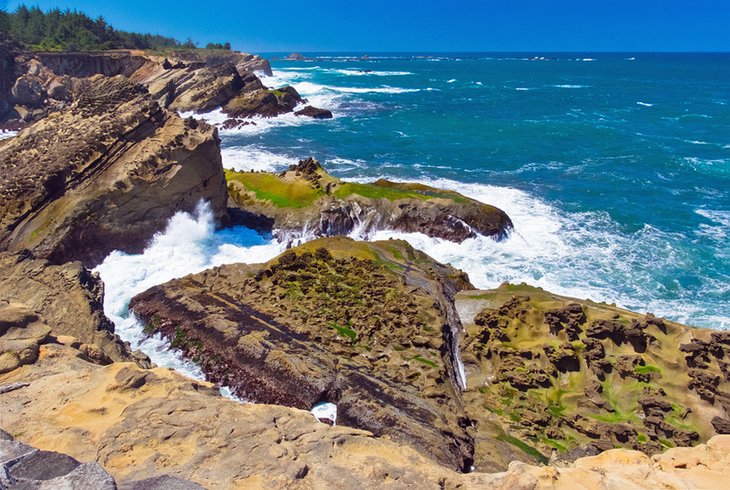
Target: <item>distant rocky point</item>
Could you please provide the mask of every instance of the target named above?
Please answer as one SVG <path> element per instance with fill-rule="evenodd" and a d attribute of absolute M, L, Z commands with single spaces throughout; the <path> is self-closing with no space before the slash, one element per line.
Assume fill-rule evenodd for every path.
<path fill-rule="evenodd" d="M 271 75 L 271 69 L 268 61 L 258 56 L 239 52 L 196 50 L 167 51 L 163 54 L 131 50 L 123 50 L 92 53 L 44 52 L 20 53 L 5 45 L 0 45 L 0 64 L 3 69 L 0 75 L 0 129 L 19 129 L 68 106 L 79 97 L 85 86 L 84 81 L 99 74 L 108 77 L 121 75 L 144 86 L 161 107 L 172 110 L 204 113 L 220 108 L 234 120 L 256 116 L 271 117 L 293 111 L 296 106 L 304 101 L 292 87 L 266 88 L 255 72 Z M 305 108 L 303 114 L 320 119 L 328 112 L 323 109 Z"/>

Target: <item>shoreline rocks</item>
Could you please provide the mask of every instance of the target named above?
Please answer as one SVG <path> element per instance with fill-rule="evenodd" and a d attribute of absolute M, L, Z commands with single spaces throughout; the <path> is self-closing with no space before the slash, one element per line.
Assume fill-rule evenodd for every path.
<path fill-rule="evenodd" d="M 451 297 L 459 289 L 471 287 L 465 274 L 437 263 L 401 241 L 360 243 L 343 237 L 318 240 L 296 248 L 263 265 L 230 264 L 158 286 L 134 297 L 129 307 L 147 324 L 148 333 L 160 333 L 188 358 L 200 366 L 210 380 L 230 387 L 236 396 L 259 403 L 274 403 L 309 410 L 320 401 L 337 404 L 337 423 L 363 429 L 407 443 L 449 467 L 466 471 L 471 465 L 471 436 L 460 405 L 457 366 L 452 354 L 452 342 L 458 342 L 459 329 Z"/>
<path fill-rule="evenodd" d="M 193 211 L 201 200 L 208 200 L 218 220 L 225 220 L 227 194 L 216 129 L 204 123 L 181 117 L 161 108 L 142 87 L 120 76 L 112 78 L 100 77 L 93 79 L 71 106 L 23 130 L 14 138 L 0 142 L 0 249 L 15 251 L 30 249 L 37 256 L 59 263 L 79 259 L 88 266 L 95 265 L 114 249 L 139 253 L 154 233 L 163 228 L 170 217 L 177 211 Z"/>
<path fill-rule="evenodd" d="M 4 69 L 0 85 L 0 127 L 19 128 L 40 120 L 67 107 L 87 88 L 85 82 L 100 75 L 107 77 L 123 76 L 146 87 L 161 107 L 172 110 L 205 113 L 220 107 L 232 118 L 260 116 L 271 117 L 292 112 L 303 100 L 291 86 L 266 88 L 253 71 L 273 75 L 268 61 L 258 56 L 244 53 L 199 50 L 170 52 L 164 56 L 142 51 L 122 50 L 95 53 L 47 52 L 19 53 L 7 46 L 0 46 L 0 65 Z M 318 118 L 326 118 L 328 110 L 306 107 L 303 114 Z"/>
<path fill-rule="evenodd" d="M 315 236 L 349 235 L 355 228 L 365 235 L 380 229 L 389 229 L 406 232 L 419 232 L 431 236 L 459 242 L 479 234 L 497 239 L 504 239 L 513 227 L 511 220 L 502 210 L 466 197 L 458 193 L 416 184 L 395 183 L 383 179 L 371 184 L 348 183 L 330 176 L 315 159 L 307 158 L 280 175 L 263 172 L 244 172 L 226 171 L 227 183 L 231 202 L 248 216 L 258 217 L 261 222 L 270 223 L 272 227 L 264 231 L 274 232 L 281 240 L 304 230 Z"/>

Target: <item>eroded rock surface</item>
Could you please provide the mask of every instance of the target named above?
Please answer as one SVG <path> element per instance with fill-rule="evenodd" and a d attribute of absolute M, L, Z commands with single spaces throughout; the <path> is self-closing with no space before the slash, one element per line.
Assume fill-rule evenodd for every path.
<path fill-rule="evenodd" d="M 730 409 L 729 333 L 689 327 L 652 316 L 634 313 L 608 305 L 561 297 L 530 286 L 505 285 L 496 290 L 462 293 L 456 302 L 467 330 L 461 348 L 470 386 L 463 395 L 468 415 L 481 426 L 498 421 L 505 434 L 501 437 L 544 462 L 554 453 L 555 458 L 569 459 L 619 446 L 654 454 L 669 447 L 694 445 L 724 431 Z M 478 469 L 491 459 L 490 441 L 477 438 L 475 458 Z"/>
<path fill-rule="evenodd" d="M 93 53 L 68 53 L 58 52 L 18 54 L 11 46 L 1 45 L 0 50 L 0 64 L 4 69 L 0 78 L 0 127 L 14 129 L 30 124 L 66 107 L 80 96 L 86 89 L 85 80 L 101 75 L 108 77 L 123 76 L 146 87 L 161 107 L 173 110 L 205 113 L 221 107 L 232 119 L 257 116 L 271 117 L 292 111 L 303 100 L 292 86 L 268 90 L 254 72 L 272 75 L 268 61 L 258 56 L 233 51 L 229 52 L 200 50 L 170 52 L 165 57 L 142 51 L 116 51 Z M 329 111 L 306 107 L 306 114 L 320 119 Z"/>
<path fill-rule="evenodd" d="M 184 119 L 160 107 L 144 88 L 121 76 L 110 78 L 100 76 L 88 82 L 78 99 L 67 109 L 54 114 L 26 129 L 12 139 L 0 142 L 0 249 L 17 251 L 29 248 L 36 255 L 58 263 L 78 259 L 91 267 L 113 250 L 140 251 L 155 232 L 163 228 L 170 217 L 177 211 L 192 211 L 202 199 L 209 201 L 216 216 L 221 219 L 226 216 L 226 186 L 220 158 L 219 142 L 215 128 L 192 119 Z"/>
<path fill-rule="evenodd" d="M 366 243 L 341 238 L 319 240 L 297 248 L 262 266 L 226 265 L 153 288 L 133 298 L 130 308 L 148 324 L 149 332 L 160 332 L 190 359 L 199 364 L 210 379 L 230 387 L 239 397 L 262 403 L 275 403 L 310 410 L 318 401 L 337 403 L 337 423 L 365 429 L 409 444 L 452 468 L 467 469 L 471 466 L 471 445 L 470 424 L 463 416 L 459 395 L 459 376 L 453 348 L 460 329 L 451 298 L 458 289 L 471 286 L 463 273 L 439 264 L 401 241 Z"/>
<path fill-rule="evenodd" d="M 280 175 L 263 172 L 226 172 L 229 193 L 236 206 L 249 216 L 249 221 L 254 222 L 256 217 L 262 222 L 270 224 L 269 231 L 274 230 L 281 239 L 304 230 L 318 236 L 346 235 L 355 230 L 364 235 L 382 229 L 390 229 L 407 232 L 419 232 L 431 236 L 459 242 L 479 234 L 500 239 L 506 237 L 512 227 L 512 221 L 502 210 L 466 197 L 456 192 L 442 190 L 419 184 L 396 183 L 382 179 L 370 184 L 349 183 L 330 176 L 315 159 L 307 158 Z"/>
<path fill-rule="evenodd" d="M 188 489 L 268 488 L 309 489 L 431 488 L 438 489 L 486 488 L 503 490 L 598 488 L 723 488 L 729 475 L 730 436 L 717 436 L 693 448 L 676 448 L 651 458 L 643 453 L 618 448 L 572 463 L 537 467 L 514 461 L 505 472 L 492 474 L 480 472 L 459 473 L 440 465 L 412 448 L 361 430 L 319 423 L 311 413 L 283 406 L 244 404 L 220 397 L 214 386 L 187 378 L 167 369 L 142 369 L 133 363 L 115 363 L 103 366 L 86 361 L 78 347 L 72 342 L 41 342 L 36 360 L 0 375 L 0 428 L 0 462 L 19 458 L 28 465 L 10 465 L 12 477 L 32 478 L 44 488 L 59 488 L 60 484 L 95 486 L 107 483 L 110 474 L 121 489 L 179 488 Z"/>
<path fill-rule="evenodd" d="M 140 352 L 133 353 L 114 333 L 114 325 L 103 313 L 103 282 L 78 262 L 56 266 L 44 260 L 33 259 L 23 255 L 0 253 L 0 372 L 11 371 L 24 364 L 31 364 L 37 360 L 40 347 L 44 343 L 57 341 L 61 337 L 80 351 L 85 359 L 102 364 L 108 364 L 114 361 L 134 361 L 145 367 L 150 366 L 149 358 Z"/>

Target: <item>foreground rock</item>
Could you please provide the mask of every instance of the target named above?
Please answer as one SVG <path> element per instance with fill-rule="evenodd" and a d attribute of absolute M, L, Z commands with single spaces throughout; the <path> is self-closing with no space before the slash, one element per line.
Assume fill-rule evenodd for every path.
<path fill-rule="evenodd" d="M 496 290 L 459 293 L 456 303 L 467 332 L 461 344 L 469 387 L 462 395 L 469 416 L 479 426 L 500 423 L 503 438 L 539 460 L 547 461 L 548 457 L 570 459 L 620 446 L 655 454 L 669 447 L 694 445 L 717 434 L 728 433 L 730 406 L 730 333 L 689 327 L 652 316 L 634 313 L 608 305 L 562 297 L 528 286 L 505 285 Z M 482 440 L 481 433 L 476 440 L 475 461 L 477 468 L 484 468 L 492 459 L 491 436 Z"/>
<path fill-rule="evenodd" d="M 81 260 L 88 266 L 94 265 L 115 249 L 138 253 L 155 232 L 163 228 L 170 217 L 177 211 L 192 211 L 202 199 L 209 201 L 217 218 L 226 217 L 226 186 L 220 158 L 219 143 L 215 128 L 191 119 L 184 119 L 160 107 L 142 87 L 119 75 L 112 78 L 99 77 L 89 81 L 80 97 L 69 107 L 29 127 L 10 140 L 0 141 L 0 249 L 13 250 L 31 249 L 35 255 L 60 263 L 70 260 Z"/>
<path fill-rule="evenodd" d="M 337 403 L 337 423 L 364 429 L 405 442 L 454 469 L 468 469 L 471 465 L 471 435 L 459 401 L 460 379 L 454 348 L 460 329 L 451 298 L 457 290 L 471 285 L 463 273 L 439 264 L 400 241 L 364 243 L 342 238 L 319 240 L 294 249 L 267 264 L 256 266 L 237 265 L 224 266 L 155 287 L 133 298 L 130 308 L 148 324 L 149 332 L 160 332 L 190 359 L 199 364 L 210 379 L 230 387 L 239 397 L 261 403 L 275 403 L 309 410 L 319 402 Z"/>
<path fill-rule="evenodd" d="M 111 474 L 120 488 L 145 489 L 156 488 L 215 489 L 264 487 L 297 489 L 376 488 L 482 488 L 509 489 L 576 488 L 577 484 L 592 488 L 722 488 L 730 475 L 730 436 L 717 436 L 693 448 L 676 448 L 650 458 L 643 453 L 615 449 L 562 466 L 532 466 L 514 461 L 504 473 L 457 473 L 428 459 L 414 449 L 358 429 L 320 423 L 308 412 L 282 406 L 242 404 L 221 397 L 211 385 L 186 378 L 168 369 L 142 369 L 133 363 L 115 363 L 104 366 L 89 362 L 76 342 L 51 336 L 38 344 L 37 358 L 0 375 L 0 428 L 0 463 L 6 471 L 0 484 L 15 488 L 7 479 L 14 478 L 22 488 L 103 487 Z M 37 312 L 38 317 L 53 316 L 48 308 Z M 53 321 L 46 322 L 52 330 L 58 325 Z M 0 311 L 0 318 L 11 318 Z"/>
<path fill-rule="evenodd" d="M 114 334 L 114 324 L 103 314 L 103 285 L 100 279 L 77 263 L 68 263 L 61 266 L 53 265 L 44 260 L 38 260 L 15 254 L 0 253 L 0 373 L 11 371 L 24 364 L 31 364 L 37 360 L 40 347 L 43 343 L 56 341 L 60 337 L 74 345 L 85 359 L 102 364 L 108 364 L 114 361 L 135 361 L 145 368 L 150 366 L 149 359 L 140 352 L 132 353 L 127 345 Z"/>
<path fill-rule="evenodd" d="M 459 242 L 479 234 L 500 239 L 505 237 L 512 228 L 512 221 L 501 209 L 479 202 L 452 191 L 447 191 L 418 184 L 395 183 L 382 179 L 370 185 L 344 182 L 327 174 L 317 161 L 309 158 L 280 175 L 262 172 L 244 172 L 226 171 L 229 193 L 234 204 L 243 211 L 248 223 L 259 223 L 270 231 L 274 230 L 280 238 L 304 230 L 316 236 L 346 235 L 357 229 L 363 236 L 383 228 L 407 232 L 419 232 L 431 236 Z"/>
<path fill-rule="evenodd" d="M 43 489 L 64 488 L 92 488 L 100 490 L 116 490 L 116 485 L 113 478 L 97 463 L 89 463 L 83 464 L 73 458 L 57 452 L 39 450 L 27 445 L 14 441 L 10 435 L 0 429 L 0 485 L 4 488 L 39 488 Z"/>

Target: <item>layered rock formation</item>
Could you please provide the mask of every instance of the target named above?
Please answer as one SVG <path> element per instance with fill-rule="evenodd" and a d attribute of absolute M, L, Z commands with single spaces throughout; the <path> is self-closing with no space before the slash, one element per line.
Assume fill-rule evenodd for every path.
<path fill-rule="evenodd" d="M 316 236 L 346 235 L 356 229 L 363 235 L 383 228 L 407 232 L 417 232 L 458 242 L 479 234 L 501 239 L 513 228 L 510 218 L 500 209 L 474 200 L 452 191 L 446 191 L 419 184 L 407 184 L 391 182 L 383 179 L 371 184 L 346 183 L 327 174 L 317 161 L 309 158 L 280 175 L 262 172 L 226 172 L 229 194 L 233 203 L 244 212 L 246 220 L 259 223 L 283 239 L 290 232 L 303 230 Z"/>
<path fill-rule="evenodd" d="M 68 108 L 53 114 L 23 131 L 14 138 L 0 142 L 0 248 L 7 250 L 31 249 L 34 254 L 57 263 L 78 259 L 89 265 L 95 264 L 113 250 L 140 251 L 153 233 L 163 228 L 168 219 L 177 211 L 192 211 L 201 199 L 209 201 L 217 217 L 223 219 L 226 214 L 226 187 L 220 159 L 219 142 L 215 128 L 191 119 L 184 119 L 160 107 L 144 88 L 121 76 L 90 79 L 76 101 Z"/>
<path fill-rule="evenodd" d="M 60 332 L 99 321 L 99 282 L 76 264 L 58 266 L 21 256 L 2 255 L 0 298 L 0 389 L 0 427 L 11 434 L 0 432 L 0 485 L 55 489 L 62 485 L 113 485 L 132 489 L 257 487 L 282 488 L 482 488 L 511 489 L 574 488 L 578 484 L 593 488 L 721 488 L 727 478 L 730 436 L 717 436 L 693 448 L 676 448 L 650 458 L 641 452 L 615 449 L 570 463 L 540 466 L 504 462 L 505 473 L 458 473 L 443 466 L 413 448 L 363 430 L 320 423 L 308 412 L 282 406 L 242 404 L 221 397 L 212 385 L 187 378 L 167 369 L 143 369 L 134 363 L 99 361 L 88 344 Z M 568 318 L 543 311 L 564 310 L 564 299 L 530 288 L 459 293 L 457 303 L 463 318 L 478 318 L 466 327 L 470 335 L 462 342 L 469 388 L 460 391 L 448 359 L 450 330 L 428 331 L 443 322 L 450 325 L 448 301 L 456 289 L 469 286 L 462 273 L 436 263 L 400 242 L 365 244 L 333 238 L 291 252 L 265 266 L 226 266 L 185 278 L 164 287 L 177 294 L 164 299 L 150 325 L 161 331 L 172 331 L 163 315 L 185 305 L 190 315 L 174 331 L 173 342 L 187 353 L 199 353 L 198 362 L 228 364 L 231 373 L 241 374 L 242 353 L 259 356 L 251 371 L 264 378 L 268 369 L 296 377 L 303 397 L 311 392 L 312 378 L 333 369 L 336 382 L 329 387 L 339 403 L 340 423 L 357 424 L 347 414 L 359 414 L 387 426 L 393 418 L 423 417 L 442 430 L 451 416 L 475 439 L 477 456 L 484 449 L 483 426 L 500 424 L 489 391 L 479 389 L 489 372 L 477 354 L 498 347 L 488 342 L 496 333 L 489 318 L 509 319 L 504 335 L 524 330 L 508 343 L 525 351 L 527 338 L 543 347 L 540 328 L 518 328 L 511 312 L 528 325 L 540 325 L 543 318 Z M 693 331 L 664 321 L 670 339 L 661 338 L 651 325 L 643 333 L 655 336 L 645 354 L 667 353 L 655 365 L 674 365 L 668 340 L 679 339 L 688 357 L 709 356 L 708 374 L 719 366 L 718 338 L 685 343 L 681 336 Z M 613 307 L 582 303 L 589 326 Z M 662 379 L 668 400 L 675 400 L 674 384 L 687 381 L 678 370 L 678 380 Z M 509 454 L 512 441 L 493 441 L 506 460 L 520 459 Z M 516 311 L 506 297 L 527 295 L 532 299 Z M 505 409 L 521 404 L 518 394 L 502 404 Z M 215 357 L 207 348 L 231 343 Z M 515 419 L 514 438 L 527 436 Z M 316 321 L 334 319 L 334 324 L 315 329 Z M 558 333 L 571 323 L 550 321 Z M 23 361 L 6 366 L 7 352 Z M 540 356 L 532 356 L 537 370 L 545 368 Z M 497 419 L 485 420 L 473 415 L 479 410 Z M 321 369 L 318 363 L 329 360 L 331 368 Z M 317 246 L 324 243 L 332 250 L 332 255 Z M 371 299 L 371 307 L 353 300 Z M 393 431 L 392 439 L 403 440 L 403 435 Z M 723 399 L 721 382 L 715 398 Z M 143 295 L 160 297 L 155 289 Z M 211 311 L 207 325 L 200 318 Z M 506 382 L 493 379 L 495 389 Z M 283 344 L 282 333 L 293 337 Z M 298 321 L 279 322 L 285 316 Z M 347 316 L 351 323 L 336 323 Z M 627 318 L 641 317 L 622 311 Z M 567 401 L 564 415 L 572 410 Z M 308 343 L 314 331 L 319 337 Z M 440 438 L 454 437 L 442 431 Z M 703 340 L 704 330 L 694 337 Z"/>
<path fill-rule="evenodd" d="M 83 80 L 99 75 L 110 77 L 121 75 L 146 87 L 162 107 L 180 111 L 207 112 L 220 107 L 232 117 L 231 121 L 254 116 L 271 117 L 292 111 L 303 100 L 293 88 L 287 87 L 268 90 L 253 71 L 260 71 L 271 76 L 271 69 L 266 59 L 246 53 L 202 50 L 172 52 L 164 56 L 138 51 L 114 51 L 98 53 L 38 53 L 17 55 L 11 48 L 0 47 L 0 64 L 4 68 L 0 85 L 0 122 L 13 128 L 31 123 L 65 107 L 77 98 L 84 89 Z M 320 119 L 326 116 L 328 111 L 309 107 L 303 114 Z"/>
<path fill-rule="evenodd" d="M 10 371 L 24 364 L 30 364 L 37 360 L 40 345 L 61 336 L 77 348 L 87 360 L 103 364 L 108 364 L 115 361 L 135 361 L 145 368 L 151 365 L 148 358 L 140 352 L 131 352 L 128 345 L 123 342 L 114 333 L 114 325 L 103 313 L 103 284 L 100 279 L 77 263 L 69 263 L 59 266 L 53 265 L 44 260 L 33 259 L 24 254 L 0 253 L 0 373 Z"/>
<path fill-rule="evenodd" d="M 498 422 L 504 431 L 502 437 L 539 460 L 547 461 L 549 456 L 568 459 L 620 446 L 655 454 L 669 447 L 692 445 L 728 431 L 730 407 L 730 334 L 683 326 L 648 314 L 642 315 L 607 305 L 557 296 L 529 286 L 505 285 L 496 290 L 460 293 L 456 302 L 466 329 L 462 350 L 468 381 L 468 389 L 463 395 L 469 417 L 481 426 Z M 476 439 L 475 465 L 482 468 L 492 460 L 491 437 L 483 440 Z"/>
<path fill-rule="evenodd" d="M 275 403 L 309 410 L 318 402 L 336 403 L 338 423 L 369 430 L 407 443 L 454 469 L 468 469 L 471 465 L 471 440 L 459 397 L 461 378 L 454 349 L 460 329 L 451 297 L 459 289 L 470 286 L 464 274 L 437 263 L 400 241 L 360 243 L 344 238 L 318 240 L 286 253 L 268 264 L 257 266 L 233 265 L 221 267 L 155 287 L 133 298 L 130 308 L 148 324 L 148 332 L 160 332 L 204 370 L 210 379 L 228 386 L 241 398 L 262 403 Z"/>

